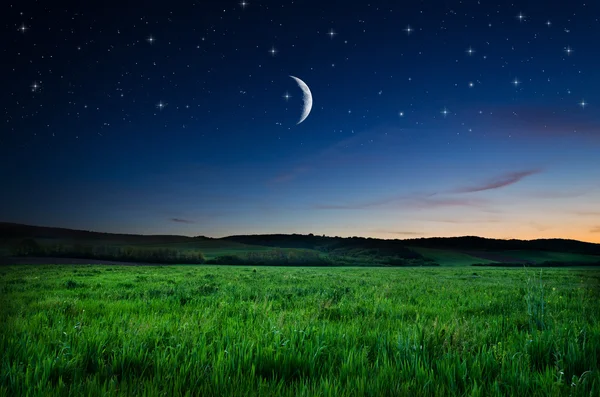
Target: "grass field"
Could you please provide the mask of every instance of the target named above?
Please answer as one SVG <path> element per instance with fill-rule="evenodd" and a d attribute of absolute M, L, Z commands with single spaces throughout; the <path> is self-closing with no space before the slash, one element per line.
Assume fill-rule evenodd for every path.
<path fill-rule="evenodd" d="M 509 261 L 514 262 L 522 261 L 525 263 L 561 262 L 596 263 L 600 262 L 599 256 L 560 252 L 541 251 L 529 250 L 485 251 L 473 251 L 469 253 L 465 253 L 447 249 L 426 248 L 418 247 L 411 247 L 411 249 L 419 253 L 425 257 L 433 260 L 443 266 L 469 266 L 475 264 L 485 264 L 496 263 L 499 261 L 486 258 L 503 258 L 503 262 Z"/>
<path fill-rule="evenodd" d="M 429 248 L 413 247 L 410 248 L 427 258 L 431 258 L 442 266 L 469 266 L 473 264 L 488 263 L 495 263 L 495 261 L 484 259 L 467 254 L 450 250 Z"/>
<path fill-rule="evenodd" d="M 0 396 L 40 395 L 174 395 L 225 396 L 252 395 L 325 396 L 371 395 L 442 396 L 530 396 L 600 396 L 600 269 L 554 269 L 541 272 L 524 269 L 449 268 L 309 268 L 186 266 L 26 266 L 0 267 Z"/>
<path fill-rule="evenodd" d="M 521 260 L 530 261 L 538 263 L 550 261 L 563 262 L 591 262 L 593 263 L 600 262 L 600 257 L 596 256 L 580 254 L 576 254 L 560 252 L 536 251 L 517 250 L 513 251 L 504 251 L 497 253 L 505 256 L 514 258 L 517 260 Z"/>

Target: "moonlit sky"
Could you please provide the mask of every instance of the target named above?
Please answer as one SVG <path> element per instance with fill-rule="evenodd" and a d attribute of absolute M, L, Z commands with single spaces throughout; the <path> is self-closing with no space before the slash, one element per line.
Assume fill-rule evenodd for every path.
<path fill-rule="evenodd" d="M 516 1 L 408 1 L 404 2 L 296 1 L 222 1 L 174 2 L 9 2 L 2 5 L 2 123 L 0 129 L 0 221 L 110 232 L 220 236 L 261 233 L 302 233 L 390 238 L 474 235 L 498 238 L 570 238 L 600 243 L 600 3 L 593 1 Z M 304 122 L 296 126 L 302 112 L 302 92 L 290 75 L 299 77 L 312 89 L 313 110 Z"/>

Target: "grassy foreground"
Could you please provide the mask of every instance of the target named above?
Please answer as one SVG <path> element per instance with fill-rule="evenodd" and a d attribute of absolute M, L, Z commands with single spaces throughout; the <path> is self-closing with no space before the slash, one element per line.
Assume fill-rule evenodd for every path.
<path fill-rule="evenodd" d="M 540 270 L 466 268 L 310 268 L 188 266 L 142 267 L 92 266 L 15 266 L 0 268 L 0 396 L 35 395 L 166 395 L 230 396 L 247 395 L 330 396 L 368 395 L 555 396 L 599 396 L 600 390 L 600 270 L 554 269 Z"/>

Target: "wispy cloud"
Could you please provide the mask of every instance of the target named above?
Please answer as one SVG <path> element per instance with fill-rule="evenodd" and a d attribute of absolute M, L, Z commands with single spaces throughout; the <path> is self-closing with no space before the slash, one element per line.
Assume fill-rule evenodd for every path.
<path fill-rule="evenodd" d="M 333 205 L 319 204 L 312 207 L 316 209 L 333 210 L 360 210 L 378 207 L 384 208 L 403 209 L 430 209 L 444 207 L 482 207 L 490 202 L 484 199 L 462 198 L 434 197 L 437 194 L 433 194 L 427 194 L 404 196 L 392 196 L 383 198 L 376 200 L 347 204 L 331 204 Z"/>
<path fill-rule="evenodd" d="M 492 223 L 498 223 L 502 221 L 498 219 L 489 218 L 491 219 L 420 219 L 424 221 L 444 223 L 457 224 L 470 224 L 481 223 L 485 224 Z"/>
<path fill-rule="evenodd" d="M 315 204 L 312 208 L 319 209 L 329 209 L 333 210 L 337 209 L 342 210 L 364 209 L 381 206 L 392 203 L 397 202 L 401 202 L 409 198 L 406 196 L 392 196 L 379 199 L 345 204 Z"/>
<path fill-rule="evenodd" d="M 178 218 L 170 218 L 171 221 L 176 223 L 180 223 L 191 224 L 195 223 L 194 221 L 186 219 Z"/>
<path fill-rule="evenodd" d="M 371 131 L 365 131 L 351 136 L 351 137 L 340 140 L 326 147 L 314 154 L 297 162 L 295 165 L 277 175 L 268 181 L 269 184 L 277 184 L 291 181 L 310 171 L 316 171 L 343 165 L 372 162 L 381 160 L 381 153 L 367 155 L 363 152 L 358 153 L 356 150 L 361 142 L 381 139 L 386 136 L 385 134 Z"/>
<path fill-rule="evenodd" d="M 403 231 L 383 230 L 373 230 L 373 232 L 378 233 L 407 236 L 421 236 L 425 234 L 421 232 L 407 231 Z"/>
<path fill-rule="evenodd" d="M 573 213 L 578 215 L 585 216 L 600 216 L 600 211 L 573 211 Z"/>
<path fill-rule="evenodd" d="M 460 187 L 450 192 L 454 193 L 470 193 L 483 191 L 496 189 L 512 185 L 531 175 L 541 172 L 539 169 L 533 169 L 531 170 L 527 170 L 515 172 L 512 172 L 497 176 L 491 179 L 472 186 Z"/>
<path fill-rule="evenodd" d="M 552 226 L 547 225 L 538 223 L 533 221 L 528 223 L 537 230 L 541 232 L 544 231 L 552 229 Z"/>
<path fill-rule="evenodd" d="M 574 198 L 584 196 L 595 190 L 597 190 L 593 188 L 589 189 L 583 190 L 582 189 L 569 191 L 570 190 L 564 191 L 545 191 L 533 192 L 527 195 L 537 199 L 553 199 L 570 198 Z"/>
<path fill-rule="evenodd" d="M 297 177 L 306 172 L 311 170 L 311 166 L 307 165 L 302 165 L 291 169 L 291 170 L 285 172 L 278 175 L 269 182 L 276 183 L 274 184 L 287 182 L 297 178 Z"/>
<path fill-rule="evenodd" d="M 516 183 L 528 176 L 541 172 L 542 171 L 538 169 L 527 170 L 507 173 L 494 177 L 488 180 L 475 185 L 460 187 L 437 193 L 417 193 L 410 195 L 395 195 L 377 198 L 365 201 L 352 203 L 318 204 L 314 205 L 313 208 L 327 210 L 359 210 L 377 207 L 394 207 L 424 209 L 430 209 L 442 207 L 476 207 L 483 209 L 489 204 L 488 200 L 464 197 L 444 197 L 443 194 L 456 194 L 471 193 L 502 188 Z"/>
<path fill-rule="evenodd" d="M 600 226 L 593 228 L 592 229 L 590 232 L 593 233 L 600 233 Z"/>
<path fill-rule="evenodd" d="M 412 203 L 410 203 L 412 207 L 426 209 L 444 207 L 482 207 L 489 203 L 489 201 L 484 199 L 462 198 L 423 198 L 419 199 L 415 199 Z"/>

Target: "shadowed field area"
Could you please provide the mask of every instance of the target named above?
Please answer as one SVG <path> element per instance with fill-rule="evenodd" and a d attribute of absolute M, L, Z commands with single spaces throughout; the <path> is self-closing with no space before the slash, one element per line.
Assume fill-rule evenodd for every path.
<path fill-rule="evenodd" d="M 502 395 L 587 396 L 600 394 L 600 272 L 597 268 L 548 270 L 468 268 L 319 268 L 204 266 L 21 265 L 0 267 L 0 348 L 2 352 L 0 395 L 214 395 L 263 395 L 314 396 L 385 395 L 436 396 L 459 395 L 498 396 Z"/>
<path fill-rule="evenodd" d="M 433 260 L 443 266 L 469 266 L 473 264 L 484 263 L 495 263 L 495 261 L 472 255 L 462 252 L 447 249 L 425 248 L 417 247 L 412 249 L 424 256 Z"/>

